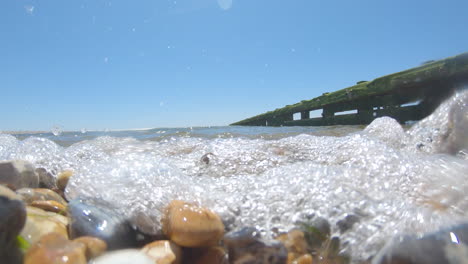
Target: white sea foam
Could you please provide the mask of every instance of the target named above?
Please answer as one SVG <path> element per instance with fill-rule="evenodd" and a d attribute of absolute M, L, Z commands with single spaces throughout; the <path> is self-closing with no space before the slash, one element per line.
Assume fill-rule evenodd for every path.
<path fill-rule="evenodd" d="M 173 199 L 195 201 L 218 212 L 230 229 L 245 226 L 257 226 L 266 236 L 293 228 L 298 221 L 321 215 L 330 221 L 334 233 L 340 236 L 346 248 L 355 259 L 366 259 L 376 253 L 387 239 L 398 233 L 427 232 L 445 225 L 467 220 L 468 202 L 468 161 L 463 154 L 468 145 L 464 128 L 468 126 L 465 109 L 468 98 L 468 92 L 461 92 L 443 104 L 435 113 L 405 132 L 395 120 L 386 117 L 377 119 L 364 130 L 341 137 L 300 135 L 268 140 L 240 137 L 218 138 L 188 137 L 173 137 L 158 141 L 143 141 L 132 138 L 101 137 L 76 143 L 68 147 L 62 147 L 47 139 L 33 137 L 20 141 L 9 135 L 0 135 L 0 159 L 25 159 L 54 173 L 69 167 L 76 172 L 65 192 L 70 199 L 80 196 L 97 196 L 114 204 L 142 230 L 151 233 L 160 233 L 160 219 L 163 208 Z M 342 235 L 335 224 L 349 214 L 359 215 L 360 221 Z"/>

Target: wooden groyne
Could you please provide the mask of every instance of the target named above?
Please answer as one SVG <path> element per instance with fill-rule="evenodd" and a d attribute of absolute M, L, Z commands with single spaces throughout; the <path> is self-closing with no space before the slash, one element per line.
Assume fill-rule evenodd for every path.
<path fill-rule="evenodd" d="M 468 81 L 468 52 L 459 55 L 436 61 L 427 62 L 420 66 L 372 80 L 359 82 L 355 85 L 344 89 L 329 93 L 325 93 L 318 97 L 261 114 L 232 124 L 230 125 L 253 126 L 314 126 L 337 125 L 350 125 L 369 124 L 373 119 L 383 116 L 389 116 L 397 120 L 401 123 L 412 120 L 419 120 L 430 114 L 440 103 L 457 89 L 463 89 Z M 322 109 L 321 117 L 311 118 L 309 112 Z M 339 114 L 345 112 L 355 110 L 353 114 Z M 301 118 L 293 118 L 299 114 Z"/>

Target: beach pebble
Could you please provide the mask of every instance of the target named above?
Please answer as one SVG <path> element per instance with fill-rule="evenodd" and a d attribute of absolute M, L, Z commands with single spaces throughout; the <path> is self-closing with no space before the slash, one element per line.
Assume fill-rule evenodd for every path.
<path fill-rule="evenodd" d="M 109 250 L 112 250 L 126 248 L 130 248 L 138 246 L 137 233 L 127 220 L 112 207 L 100 200 L 94 199 L 83 200 L 81 199 L 76 199 L 69 202 L 68 207 L 68 211 L 70 218 L 70 225 L 69 227 L 71 239 L 83 236 L 90 236 L 100 238 L 106 242 Z"/>
<path fill-rule="evenodd" d="M 292 230 L 285 234 L 280 235 L 275 239 L 283 243 L 287 250 L 288 251 L 288 258 L 290 258 L 289 255 L 292 254 L 293 258 L 294 259 L 295 259 L 307 253 L 308 249 L 308 246 L 303 232 L 299 230 L 295 229 Z"/>
<path fill-rule="evenodd" d="M 0 196 L 4 196 L 9 198 L 10 199 L 21 200 L 21 197 L 18 195 L 13 191 L 9 188 L 0 184 Z"/>
<path fill-rule="evenodd" d="M 307 242 L 310 249 L 316 249 L 320 248 L 325 241 L 330 237 L 331 233 L 331 227 L 329 221 L 322 217 L 318 217 L 306 223 L 302 222 L 300 223 L 301 229 Z"/>
<path fill-rule="evenodd" d="M 98 238 L 88 236 L 85 236 L 74 239 L 73 241 L 85 245 L 86 251 L 86 256 L 87 260 L 89 260 L 97 257 L 101 255 L 107 250 L 107 246 L 106 242 Z"/>
<path fill-rule="evenodd" d="M 39 184 L 39 176 L 36 174 L 34 166 L 30 163 L 25 161 L 17 160 L 9 161 L 0 162 L 0 183 L 4 184 L 8 184 L 12 185 L 16 189 L 26 187 L 33 188 L 37 188 Z"/>
<path fill-rule="evenodd" d="M 352 228 L 354 224 L 358 223 L 360 220 L 361 219 L 357 216 L 353 214 L 348 214 L 342 219 L 338 221 L 337 222 L 336 224 L 339 229 L 341 233 L 345 232 Z"/>
<path fill-rule="evenodd" d="M 151 258 L 157 264 L 180 264 L 182 260 L 182 249 L 176 244 L 170 241 L 166 240 L 156 241 L 151 243 L 144 246 L 141 251 Z"/>
<path fill-rule="evenodd" d="M 52 212 L 48 212 L 41 209 L 35 207 L 27 206 L 26 210 L 27 214 L 26 224 L 25 225 L 21 232 L 21 236 L 30 244 L 33 244 L 39 240 L 40 238 L 49 233 L 57 233 L 67 238 L 68 236 L 67 228 L 68 220 L 66 217 Z"/>
<path fill-rule="evenodd" d="M 229 259 L 230 263 L 242 264 L 253 263 L 263 263 L 280 264 L 287 263 L 288 255 L 286 247 L 280 241 L 264 241 L 259 237 L 259 233 L 255 228 L 245 227 L 238 231 L 228 233 L 223 237 L 224 244 L 228 249 Z"/>
<path fill-rule="evenodd" d="M 0 196 L 0 262 L 3 263 L 19 264 L 22 263 L 22 255 L 19 249 L 16 245 L 16 238 L 25 224 L 26 217 L 26 213 L 24 203 L 18 200 L 14 199 L 10 199 L 5 196 Z"/>
<path fill-rule="evenodd" d="M 89 264 L 155 264 L 154 260 L 152 259 L 144 253 L 139 250 L 135 249 L 123 249 L 125 250 L 120 250 L 108 252 L 101 256 L 90 261 Z"/>
<path fill-rule="evenodd" d="M 39 177 L 39 187 L 42 188 L 47 188 L 52 189 L 56 187 L 56 178 L 48 171 L 44 168 L 38 168 L 35 171 L 36 173 Z"/>
<path fill-rule="evenodd" d="M 21 199 L 28 204 L 30 204 L 35 201 L 50 201 L 48 200 L 56 201 L 66 207 L 67 203 L 60 195 L 53 191 L 48 189 L 42 188 L 22 188 L 18 190 L 17 189 L 16 193 L 23 198 Z"/>
<path fill-rule="evenodd" d="M 66 206 L 62 205 L 62 204 L 52 200 L 49 200 L 45 201 L 33 201 L 30 205 L 30 206 L 42 209 L 46 211 L 57 213 L 63 215 L 65 215 L 67 210 Z"/>
<path fill-rule="evenodd" d="M 464 223 L 459 225 L 444 229 L 434 233 L 430 233 L 420 237 L 412 236 L 408 236 L 392 241 L 381 250 L 372 260 L 372 264 L 425 264 L 448 263 L 465 263 L 468 259 L 468 247 L 466 246 L 468 242 L 468 223 Z"/>
<path fill-rule="evenodd" d="M 165 210 L 165 213 L 162 220 L 163 231 L 166 236 L 179 245 L 187 247 L 206 247 L 216 245 L 222 237 L 224 233 L 224 226 L 219 216 L 210 210 L 193 204 L 178 200 L 173 200 Z"/>
<path fill-rule="evenodd" d="M 61 234 L 55 233 L 50 233 L 45 235 L 30 248 L 25 255 L 24 264 L 86 264 L 85 247 L 83 244 L 70 241 Z"/>
<path fill-rule="evenodd" d="M 68 183 L 70 178 L 73 174 L 73 171 L 69 170 L 65 170 L 60 173 L 59 173 L 57 177 L 56 186 L 57 186 L 59 190 L 64 191 Z"/>

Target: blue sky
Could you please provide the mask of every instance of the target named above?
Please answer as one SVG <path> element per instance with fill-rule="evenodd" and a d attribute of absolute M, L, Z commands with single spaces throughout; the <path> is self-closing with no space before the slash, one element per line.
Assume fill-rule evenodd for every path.
<path fill-rule="evenodd" d="M 65 130 L 170 127 L 225 125 L 257 114 L 352 85 L 359 80 L 367 80 L 419 65 L 423 61 L 443 58 L 468 51 L 468 0 L 429 1 L 321 0 L 175 0 L 72 0 L 1 0 L 0 5 L 0 130 L 49 130 L 54 126 L 60 126 Z"/>

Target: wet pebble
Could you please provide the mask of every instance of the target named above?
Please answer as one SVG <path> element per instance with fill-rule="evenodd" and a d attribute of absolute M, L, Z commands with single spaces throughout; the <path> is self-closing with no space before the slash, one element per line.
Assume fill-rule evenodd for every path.
<path fill-rule="evenodd" d="M 39 187 L 42 188 L 47 188 L 52 189 L 56 187 L 56 180 L 54 176 L 48 171 L 44 168 L 37 168 L 35 171 L 36 173 L 39 177 Z"/>
<path fill-rule="evenodd" d="M 21 200 L 21 197 L 18 195 L 13 191 L 9 188 L 3 185 L 0 185 L 0 196 L 4 196 L 9 198 L 10 199 Z"/>
<path fill-rule="evenodd" d="M 28 250 L 25 256 L 24 264 L 65 264 L 63 263 L 72 264 L 86 264 L 87 262 L 85 254 L 86 247 L 81 243 L 70 241 L 60 233 L 50 233 L 45 235 Z"/>
<path fill-rule="evenodd" d="M 182 251 L 181 247 L 174 243 L 170 241 L 166 240 L 161 240 L 159 241 L 155 241 L 151 243 L 144 246 L 141 251 L 151 258 L 155 263 L 160 264 L 180 264 L 182 260 Z"/>
<path fill-rule="evenodd" d="M 30 204 L 35 201 L 56 201 L 66 207 L 67 203 L 60 195 L 53 191 L 48 189 L 42 188 L 22 188 L 16 191 L 18 195 L 22 197 L 22 200 L 26 202 L 28 204 Z"/>
<path fill-rule="evenodd" d="M 62 204 L 55 201 L 49 200 L 45 201 L 33 201 L 30 205 L 33 207 L 39 208 L 44 210 L 47 211 L 57 213 L 63 215 L 65 215 L 67 210 L 66 206 L 62 205 Z"/>
<path fill-rule="evenodd" d="M 216 245 L 222 237 L 224 233 L 224 226 L 219 216 L 210 210 L 184 201 L 173 200 L 166 209 L 162 221 L 163 231 L 166 236 L 179 245 L 187 247 L 206 247 Z"/>
<path fill-rule="evenodd" d="M 97 257 L 101 255 L 107 250 L 107 246 L 106 242 L 100 239 L 93 237 L 88 236 L 85 236 L 74 239 L 73 242 L 82 243 L 85 247 L 86 256 L 87 260 L 89 260 Z"/>
<path fill-rule="evenodd" d="M 358 223 L 360 220 L 361 219 L 357 216 L 353 214 L 349 214 L 344 217 L 344 218 L 340 220 L 336 223 L 341 233 L 345 232 L 352 228 L 354 224 Z"/>
<path fill-rule="evenodd" d="M 265 263 L 278 264 L 287 263 L 288 253 L 286 247 L 281 242 L 275 241 L 265 241 L 260 238 L 259 233 L 255 228 L 245 227 L 238 231 L 227 233 L 223 239 L 224 243 L 228 250 L 229 259 L 230 263 L 243 264 Z"/>
<path fill-rule="evenodd" d="M 12 161 L 8 161 L 0 162 L 0 184 L 8 184 L 12 185 L 15 189 L 24 188 L 22 187 L 37 188 L 39 185 L 39 177 L 35 171 L 34 166 L 30 163 L 25 161 L 17 160 Z"/>
<path fill-rule="evenodd" d="M 89 264 L 155 264 L 155 262 L 148 256 L 144 253 L 139 250 L 135 249 L 126 249 L 122 250 L 119 250 L 108 252 L 101 256 L 90 261 Z"/>
<path fill-rule="evenodd" d="M 70 218 L 70 235 L 72 239 L 82 236 L 90 236 L 100 238 L 106 242 L 109 250 L 137 247 L 138 246 L 137 231 L 130 225 L 129 221 L 120 214 L 112 207 L 103 201 L 95 199 L 81 200 L 83 199 L 76 199 L 69 202 L 68 211 Z"/>
<path fill-rule="evenodd" d="M 27 214 L 26 224 L 25 225 L 21 232 L 21 236 L 30 244 L 33 244 L 39 240 L 45 235 L 49 233 L 58 233 L 65 237 L 68 237 L 67 227 L 68 221 L 66 217 L 52 212 L 48 212 L 41 209 L 35 207 L 27 206 L 26 210 Z"/>
<path fill-rule="evenodd" d="M 300 257 L 308 252 L 308 246 L 303 232 L 299 230 L 295 229 L 292 230 L 285 234 L 280 235 L 275 239 L 281 242 L 286 248 L 288 252 L 288 259 L 290 259 L 293 261 Z"/>
<path fill-rule="evenodd" d="M 62 191 L 65 191 L 65 189 L 68 183 L 70 178 L 73 174 L 73 171 L 69 170 L 65 170 L 58 174 L 56 184 L 57 188 Z"/>
<path fill-rule="evenodd" d="M 23 202 L 3 196 L 0 196 L 0 260 L 6 262 L 4 263 L 18 264 L 22 263 L 22 255 L 19 249 L 16 244 L 16 238 L 25 224 L 26 217 L 26 213 L 25 208 Z"/>

